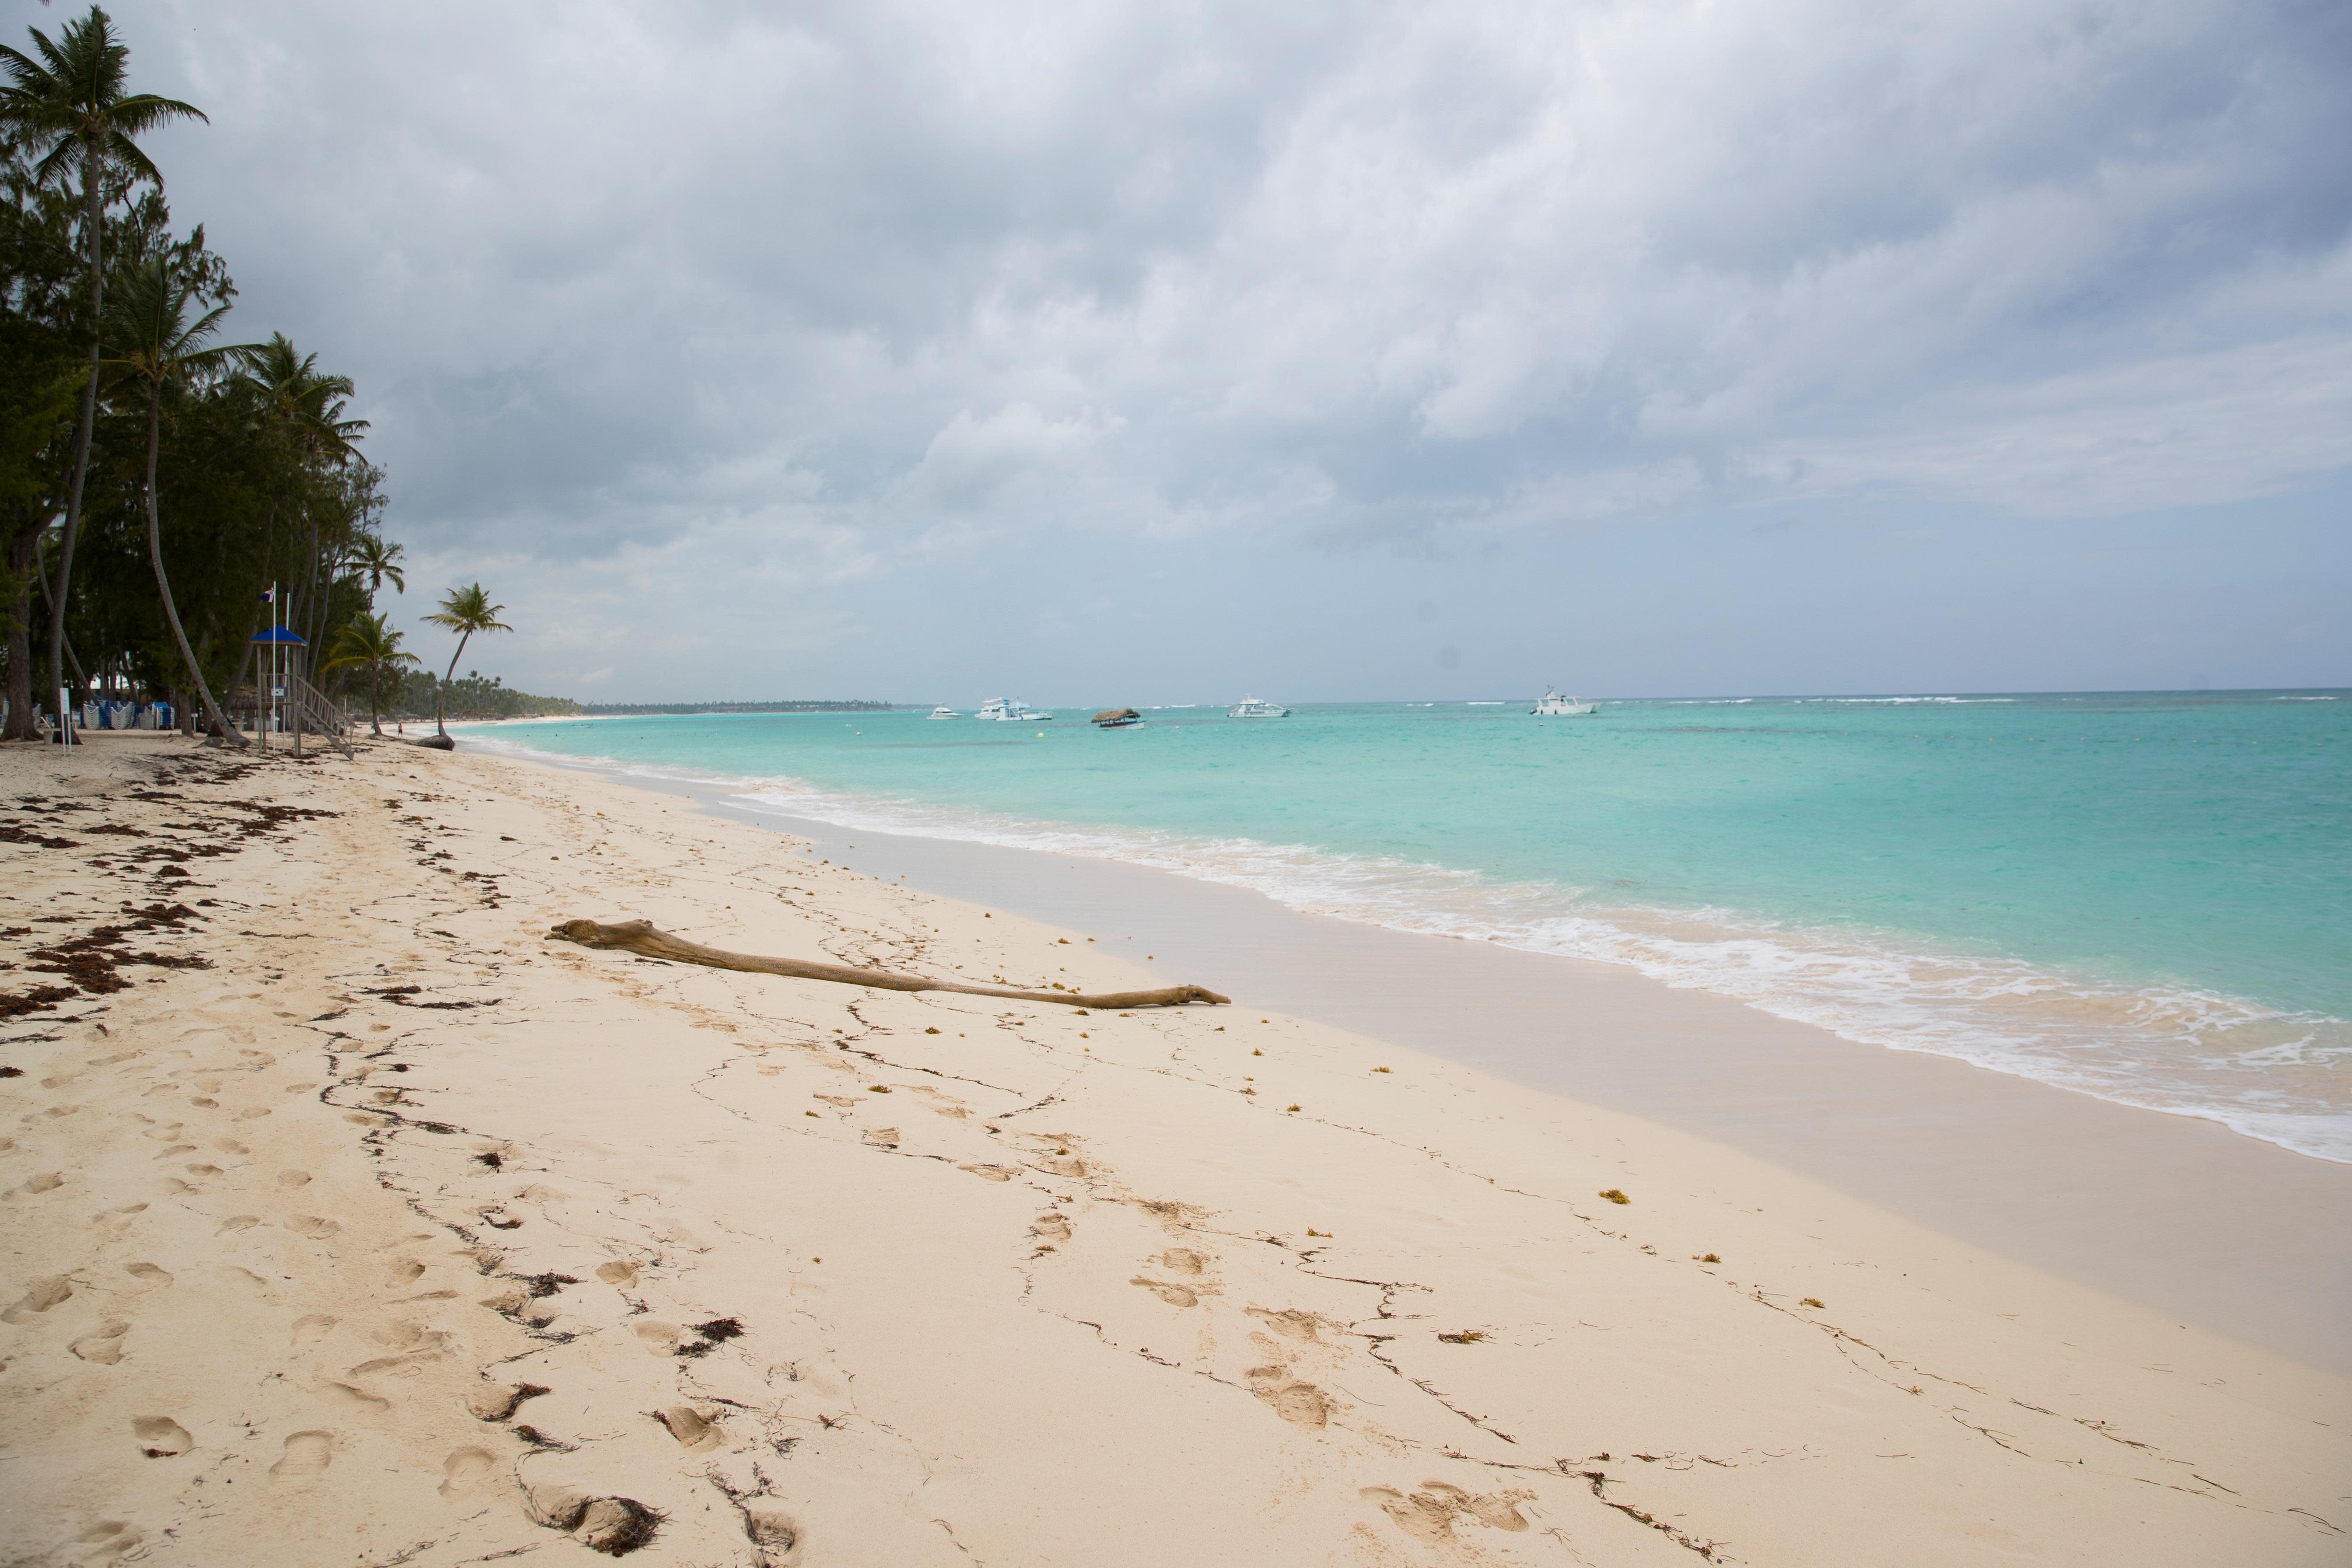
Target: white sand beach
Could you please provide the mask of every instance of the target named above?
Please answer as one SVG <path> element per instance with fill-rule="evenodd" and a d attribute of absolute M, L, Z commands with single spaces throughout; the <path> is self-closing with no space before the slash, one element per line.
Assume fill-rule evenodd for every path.
<path fill-rule="evenodd" d="M 0 752 L 0 1173 L 8 1274 L 0 1282 L 0 1563 L 461 1563 L 499 1559 L 760 1564 L 2337 1563 L 2352 1542 L 2352 1384 L 2281 1348 L 2326 1327 L 2283 1286 L 2249 1310 L 2265 1329 L 2240 1337 L 2159 1309 L 2122 1273 L 2104 1290 L 1755 1152 L 1270 1005 L 1265 988 L 1160 950 L 1149 906 L 1090 930 L 950 898 L 782 834 L 589 773 L 375 743 L 356 759 L 251 762 L 161 735 L 106 734 L 78 752 Z M 679 967 L 548 940 L 551 925 L 633 918 L 731 951 L 1084 991 L 1197 981 L 1234 1004 L 1117 1013 Z M 2269 1235 L 2340 1224 L 2326 1179 L 2269 1205 Z M 1670 994 L 1627 987 L 1603 1020 L 1637 1054 Z M 1469 986 L 1419 1011 L 1477 1036 L 1489 1003 Z"/>

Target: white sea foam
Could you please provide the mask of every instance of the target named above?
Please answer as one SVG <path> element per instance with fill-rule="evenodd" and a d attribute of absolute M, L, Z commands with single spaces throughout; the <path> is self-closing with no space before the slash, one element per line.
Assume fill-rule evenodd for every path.
<path fill-rule="evenodd" d="M 1718 910 L 1671 910 L 1602 901 L 1590 889 L 1552 883 L 1509 882 L 1402 858 L 1353 856 L 1240 837 L 1191 837 L 1150 830 L 1068 826 L 819 789 L 792 778 L 750 779 L 542 752 L 516 742 L 467 735 L 467 744 L 633 776 L 723 789 L 740 806 L 849 828 L 998 846 L 1140 865 L 1258 892 L 1292 909 L 1368 923 L 1630 967 L 1673 987 L 1707 990 L 1868 1045 L 1937 1054 L 2133 1106 L 2215 1121 L 2242 1133 L 2333 1162 L 2352 1163 L 2352 1113 L 2346 1110 L 2345 1078 L 2352 1071 L 2352 1025 L 2186 987 L 2133 987 L 2005 958 L 1924 952 L 1903 939 L 1810 930 Z"/>
<path fill-rule="evenodd" d="M 1793 700 L 1799 703 L 1824 703 L 1881 705 L 1937 704 L 1944 705 L 1971 705 L 2013 703 L 2017 699 L 2007 697 L 1915 696 L 1880 696 L 1876 697 L 1822 697 Z"/>

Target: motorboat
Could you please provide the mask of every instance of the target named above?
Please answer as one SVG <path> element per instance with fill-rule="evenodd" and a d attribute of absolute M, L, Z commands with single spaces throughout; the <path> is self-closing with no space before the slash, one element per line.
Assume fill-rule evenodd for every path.
<path fill-rule="evenodd" d="M 1132 708 L 1101 710 L 1093 716 L 1091 722 L 1098 728 L 1105 729 L 1133 727 L 1144 722 L 1141 712 Z"/>
<path fill-rule="evenodd" d="M 1530 712 L 1536 716 L 1584 716 L 1598 713 L 1598 701 L 1589 701 L 1578 697 L 1561 695 L 1548 687 L 1543 696 Z"/>
<path fill-rule="evenodd" d="M 961 717 L 956 711 L 943 704 L 934 708 L 927 717 L 931 720 L 950 720 Z"/>
<path fill-rule="evenodd" d="M 1256 699 L 1253 695 L 1229 709 L 1229 717 L 1239 719 L 1267 719 L 1287 717 L 1290 710 L 1284 706 Z"/>
<path fill-rule="evenodd" d="M 1022 722 L 1050 721 L 1055 717 L 1051 713 L 1036 710 L 1015 700 L 1000 698 L 984 704 L 972 717 L 981 720 Z"/>

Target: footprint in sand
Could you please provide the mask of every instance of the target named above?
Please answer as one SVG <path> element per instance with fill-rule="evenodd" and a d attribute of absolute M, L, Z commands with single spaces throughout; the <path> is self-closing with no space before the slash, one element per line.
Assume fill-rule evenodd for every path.
<path fill-rule="evenodd" d="M 298 1348 L 318 1342 L 335 1327 L 338 1320 L 332 1316 L 314 1313 L 306 1315 L 295 1321 L 291 1328 L 292 1342 Z"/>
<path fill-rule="evenodd" d="M 394 1285 L 405 1285 L 422 1277 L 425 1270 L 425 1266 L 413 1259 L 397 1259 L 389 1264 L 386 1271 L 389 1281 Z"/>
<path fill-rule="evenodd" d="M 372 1414 L 381 1414 L 390 1408 L 389 1400 L 346 1383 L 329 1380 L 320 1385 L 321 1393 L 331 1402 L 352 1410 Z"/>
<path fill-rule="evenodd" d="M 1327 1426 L 1333 1405 L 1328 1396 L 1317 1386 L 1293 1379 L 1286 1369 L 1277 1366 L 1254 1368 L 1245 1375 L 1254 1394 L 1271 1406 L 1283 1420 L 1306 1428 L 1319 1429 Z"/>
<path fill-rule="evenodd" d="M 661 1517 L 634 1500 L 624 1498 L 600 1498 L 588 1504 L 572 1532 L 574 1539 L 594 1551 L 612 1556 L 622 1556 L 637 1550 L 652 1540 Z"/>
<path fill-rule="evenodd" d="M 1339 1329 L 1345 1326 L 1317 1314 L 1296 1309 L 1286 1309 L 1278 1312 L 1250 1306 L 1245 1310 L 1249 1316 L 1259 1319 L 1276 1332 L 1287 1338 L 1307 1342 L 1321 1343 L 1318 1331 L 1325 1329 Z"/>
<path fill-rule="evenodd" d="M 746 1535 L 759 1550 L 761 1568 L 797 1568 L 802 1531 L 795 1517 L 771 1500 L 756 1499 L 740 1502 Z"/>
<path fill-rule="evenodd" d="M 895 1151 L 900 1144 L 900 1132 L 895 1127 L 866 1130 L 862 1135 L 862 1140 L 866 1145 Z"/>
<path fill-rule="evenodd" d="M 36 1194 L 54 1190 L 62 1184 L 63 1179 L 61 1173 L 46 1173 L 31 1176 L 10 1193 L 10 1196 Z"/>
<path fill-rule="evenodd" d="M 615 1259 L 599 1265 L 594 1271 L 598 1279 L 615 1288 L 625 1289 L 635 1284 L 639 1266 L 632 1260 Z"/>
<path fill-rule="evenodd" d="M 257 1215 L 238 1215 L 228 1217 L 216 1230 L 216 1236 L 228 1235 L 249 1228 L 260 1223 Z"/>
<path fill-rule="evenodd" d="M 444 1499 L 454 1500 L 467 1495 L 473 1491 L 489 1473 L 494 1465 L 493 1456 L 483 1448 L 468 1447 L 456 1450 L 447 1456 L 443 1465 L 443 1479 L 436 1490 Z"/>
<path fill-rule="evenodd" d="M 959 1169 L 993 1182 L 1002 1183 L 1010 1182 L 1017 1173 L 1013 1168 L 990 1164 L 962 1164 Z"/>
<path fill-rule="evenodd" d="M 212 1268 L 209 1272 L 215 1280 L 226 1286 L 257 1292 L 266 1289 L 266 1282 L 258 1276 L 240 1267 L 223 1265 Z"/>
<path fill-rule="evenodd" d="M 667 1357 L 675 1355 L 682 1330 L 678 1325 L 649 1319 L 639 1319 L 632 1324 L 633 1331 L 644 1344 L 648 1352 L 656 1356 Z"/>
<path fill-rule="evenodd" d="M 295 1433 L 285 1439 L 281 1458 L 270 1467 L 269 1474 L 279 1480 L 297 1480 L 317 1476 L 327 1469 L 331 1460 L 333 1442 L 331 1433 L 315 1429 Z"/>
<path fill-rule="evenodd" d="M 145 1284 L 152 1286 L 169 1286 L 174 1282 L 174 1277 L 158 1266 L 144 1261 L 125 1265 L 125 1272 Z"/>
<path fill-rule="evenodd" d="M 693 1407 L 681 1405 L 667 1407 L 658 1412 L 658 1418 L 680 1445 L 689 1452 L 705 1451 L 720 1446 L 724 1439 L 723 1433 L 712 1418 Z"/>
<path fill-rule="evenodd" d="M 289 1188 L 298 1188 L 309 1183 L 313 1179 L 309 1173 L 299 1170 L 289 1170 L 280 1173 L 278 1180 L 279 1185 Z"/>
<path fill-rule="evenodd" d="M 544 1386 L 530 1384 L 488 1384 L 470 1394 L 465 1401 L 469 1413 L 478 1419 L 488 1422 L 503 1422 L 509 1419 L 521 1402 L 551 1392 Z"/>
<path fill-rule="evenodd" d="M 1465 1517 L 1485 1526 L 1518 1533 L 1530 1528 L 1529 1522 L 1518 1510 L 1517 1503 L 1532 1500 L 1533 1493 L 1516 1491 L 1495 1494 L 1474 1494 L 1443 1481 L 1428 1480 L 1409 1497 L 1389 1487 L 1364 1488 L 1359 1495 L 1381 1507 L 1402 1531 L 1419 1540 L 1433 1542 L 1450 1541 L 1455 1521 Z"/>
<path fill-rule="evenodd" d="M 1130 1283 L 1149 1289 L 1166 1304 L 1180 1308 L 1191 1308 L 1198 1304 L 1199 1295 L 1192 1288 L 1178 1283 L 1158 1281 L 1139 1276 L 1131 1279 Z"/>
<path fill-rule="evenodd" d="M 1050 1213 L 1036 1219 L 1030 1227 L 1031 1233 L 1054 1243 L 1066 1243 L 1072 1237 L 1072 1228 L 1066 1219 L 1059 1214 Z"/>
<path fill-rule="evenodd" d="M 0 1314 L 0 1321 L 14 1324 L 29 1321 L 36 1315 L 48 1310 L 72 1296 L 73 1287 L 69 1278 L 62 1276 L 37 1278 L 31 1281 L 24 1296 Z"/>
<path fill-rule="evenodd" d="M 151 1458 L 173 1457 L 186 1452 L 194 1446 L 193 1437 L 184 1427 L 172 1418 L 161 1416 L 136 1417 L 132 1423 L 134 1438 L 142 1453 Z"/>
<path fill-rule="evenodd" d="M 289 1221 L 286 1227 L 299 1235 L 315 1239 L 322 1239 L 337 1233 L 341 1227 L 335 1220 L 311 1215 L 299 1215 Z"/>
<path fill-rule="evenodd" d="M 1202 1254 L 1188 1248 L 1173 1248 L 1160 1255 L 1158 1260 L 1162 1267 L 1173 1272 L 1192 1276 L 1202 1275 L 1207 1265 L 1207 1260 Z"/>
<path fill-rule="evenodd" d="M 131 1324 L 122 1320 L 106 1320 L 96 1332 L 72 1342 L 69 1347 L 73 1354 L 87 1362 L 109 1365 L 117 1364 L 122 1358 L 124 1349 L 122 1341 Z"/>
<path fill-rule="evenodd" d="M 79 1568 L 92 1568 L 115 1561 L 144 1540 L 143 1531 L 126 1521 L 103 1520 L 84 1531 L 74 1539 L 69 1560 Z"/>

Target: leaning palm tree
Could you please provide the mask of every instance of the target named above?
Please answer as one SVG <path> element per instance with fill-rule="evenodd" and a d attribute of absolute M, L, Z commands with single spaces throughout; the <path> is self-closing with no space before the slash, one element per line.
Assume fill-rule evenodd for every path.
<path fill-rule="evenodd" d="M 471 634 L 499 632 L 513 630 L 495 618 L 506 606 L 489 604 L 485 589 L 478 583 L 463 588 L 452 588 L 442 601 L 438 612 L 424 617 L 428 623 L 458 632 L 461 637 L 446 675 L 436 693 L 436 737 L 446 740 L 444 718 L 446 694 Z"/>
<path fill-rule="evenodd" d="M 382 685 L 388 677 L 396 677 L 422 661 L 401 647 L 404 634 L 390 627 L 387 616 L 382 613 L 362 613 L 345 625 L 334 646 L 332 656 L 321 668 L 353 668 L 362 672 L 368 680 L 373 733 L 381 738 L 380 709 Z"/>
<path fill-rule="evenodd" d="M 100 368 L 104 274 L 102 236 L 109 170 L 126 172 L 132 181 L 163 185 L 163 177 L 132 139 L 178 118 L 207 119 L 198 109 L 179 100 L 124 91 L 129 52 L 103 10 L 94 5 L 86 18 L 66 24 L 54 42 L 37 29 L 28 29 L 40 60 L 0 44 L 0 121 L 20 131 L 44 154 L 34 172 L 41 181 L 60 181 L 78 162 L 90 301 L 89 368 L 75 436 L 56 591 L 51 605 L 49 689 L 63 685 L 64 617 L 95 419 Z"/>
<path fill-rule="evenodd" d="M 151 561 L 165 616 L 209 722 L 216 732 L 242 746 L 245 738 L 224 718 L 187 640 L 168 581 L 162 552 L 157 498 L 157 474 L 163 401 L 167 391 L 216 370 L 243 349 L 234 345 L 206 346 L 229 307 L 219 306 L 191 321 L 196 300 L 194 286 L 176 272 L 167 257 L 159 254 L 128 273 L 103 325 L 110 352 L 104 360 L 146 393 L 148 436 L 142 497 Z"/>
<path fill-rule="evenodd" d="M 391 582 L 397 593 L 404 594 L 404 574 L 400 561 L 404 552 L 402 544 L 385 542 L 379 533 L 361 532 L 353 542 L 350 563 L 352 572 L 367 579 L 370 603 L 386 581 Z"/>

